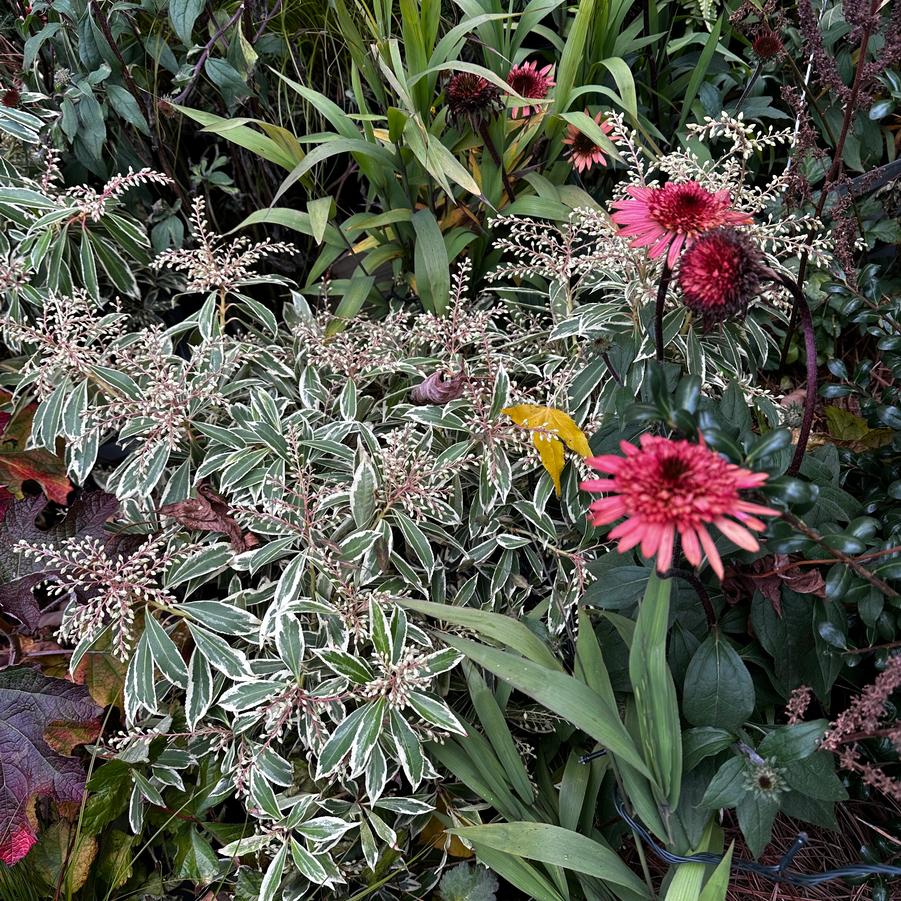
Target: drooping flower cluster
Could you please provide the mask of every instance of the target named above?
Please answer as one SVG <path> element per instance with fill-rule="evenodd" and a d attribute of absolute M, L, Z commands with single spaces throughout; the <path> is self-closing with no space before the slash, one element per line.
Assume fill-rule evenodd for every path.
<path fill-rule="evenodd" d="M 150 183 L 162 185 L 171 183 L 171 178 L 147 167 L 135 172 L 131 167 L 127 173 L 113 176 L 99 192 L 92 187 L 82 185 L 69 188 L 65 193 L 64 198 L 74 205 L 73 217 L 70 221 L 83 223 L 88 220 L 98 222 L 106 213 L 110 204 L 120 198 L 122 194 L 134 187 Z"/>
<path fill-rule="evenodd" d="M 837 754 L 840 767 L 848 771 L 857 773 L 865 784 L 875 788 L 896 801 L 901 801 L 901 781 L 895 779 L 882 769 L 867 760 L 860 744 L 870 738 L 880 737 L 889 740 L 896 751 L 901 751 L 901 729 L 890 703 L 891 696 L 901 687 L 901 655 L 893 653 L 886 662 L 885 668 L 879 673 L 874 682 L 855 697 L 847 709 L 831 723 L 822 743 L 822 748 Z"/>
<path fill-rule="evenodd" d="M 112 343 L 124 334 L 125 317 L 118 310 L 102 315 L 86 291 L 76 289 L 69 295 L 48 294 L 34 326 L 5 316 L 0 321 L 6 341 L 36 349 L 19 369 L 27 384 L 30 380 L 38 400 L 46 399 L 63 378 L 77 382 L 88 376 L 94 366 L 109 365 L 113 354 Z"/>
<path fill-rule="evenodd" d="M 472 461 L 470 456 L 439 463 L 431 451 L 428 435 L 416 434 L 413 426 L 409 425 L 384 434 L 381 452 L 381 465 L 384 484 L 382 498 L 385 508 L 400 507 L 416 520 L 430 513 L 439 517 L 448 513 L 453 479 L 460 469 Z"/>
<path fill-rule="evenodd" d="M 766 525 L 757 517 L 779 515 L 777 511 L 742 499 L 739 490 L 757 488 L 767 480 L 767 474 L 751 472 L 729 462 L 704 444 L 643 434 L 638 447 L 624 440 L 620 445 L 624 456 L 608 455 L 587 458 L 587 465 L 613 478 L 585 480 L 581 485 L 584 490 L 609 496 L 591 503 L 589 518 L 594 525 L 608 525 L 623 517 L 623 521 L 610 532 L 610 538 L 619 541 L 618 549 L 621 553 L 640 545 L 641 554 L 647 558 L 656 556 L 658 572 L 667 572 L 672 564 L 677 536 L 681 539 L 682 549 L 691 565 L 699 566 L 704 553 L 712 569 L 722 578 L 724 566 L 709 530 L 712 525 L 735 544 L 748 551 L 757 551 L 759 546 L 751 531 L 763 531 Z"/>
<path fill-rule="evenodd" d="M 294 255 L 298 252 L 295 246 L 286 242 L 272 242 L 268 238 L 255 244 L 243 236 L 227 242 L 212 230 L 206 217 L 206 206 L 204 198 L 196 198 L 192 206 L 191 229 L 196 245 L 194 249 L 174 249 L 165 251 L 154 260 L 153 267 L 158 270 L 166 268 L 185 273 L 188 279 L 185 291 L 202 293 L 215 290 L 227 292 L 242 286 L 245 281 L 253 276 L 253 266 L 263 259 L 278 254 Z"/>
<path fill-rule="evenodd" d="M 142 342 L 133 344 L 116 357 L 117 366 L 130 373 L 141 392 L 136 394 L 118 390 L 115 385 L 104 386 L 103 395 L 88 411 L 84 420 L 88 430 L 94 429 L 102 433 L 115 433 L 130 423 L 141 422 L 142 453 L 143 459 L 150 459 L 161 445 L 173 450 L 188 437 L 190 418 L 201 408 L 210 409 L 224 406 L 225 400 L 222 389 L 228 376 L 238 365 L 236 348 L 228 350 L 220 339 L 202 342 L 196 354 L 187 362 L 173 352 L 168 339 L 157 330 L 149 329 L 142 333 Z"/>
<path fill-rule="evenodd" d="M 95 640 L 106 627 L 111 627 L 111 648 L 115 656 L 122 660 L 128 660 L 134 641 L 134 623 L 136 610 L 147 604 L 168 606 L 177 600 L 167 589 L 160 587 L 158 579 L 171 557 L 165 548 L 169 536 L 158 536 L 147 541 L 131 554 L 112 553 L 96 538 L 70 539 L 58 547 L 46 544 L 21 543 L 16 550 L 50 565 L 57 573 L 49 592 L 59 595 L 73 595 L 73 601 L 66 609 L 59 631 L 60 640 L 76 643 Z"/>

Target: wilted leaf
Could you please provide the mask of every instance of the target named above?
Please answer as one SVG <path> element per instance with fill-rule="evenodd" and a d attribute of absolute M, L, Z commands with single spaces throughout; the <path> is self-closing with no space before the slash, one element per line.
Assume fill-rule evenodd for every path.
<path fill-rule="evenodd" d="M 111 651 L 111 636 L 107 631 L 82 658 L 72 675 L 75 682 L 84 685 L 93 699 L 103 707 L 114 705 L 121 707 L 127 667 L 127 662 L 118 659 Z"/>
<path fill-rule="evenodd" d="M 871 428 L 866 420 L 849 411 L 836 406 L 826 406 L 825 410 L 829 434 L 836 444 L 858 452 L 880 448 L 892 442 L 894 433 L 892 429 L 884 428 Z"/>
<path fill-rule="evenodd" d="M 591 451 L 586 437 L 568 414 L 555 408 L 528 404 L 522 404 L 505 408 L 501 411 L 508 416 L 518 425 L 531 431 L 533 443 L 539 453 L 542 463 L 552 478 L 557 494 L 561 492 L 560 477 L 565 462 L 564 455 L 564 445 L 584 458 L 590 455 Z"/>
<path fill-rule="evenodd" d="M 38 671 L 22 667 L 0 671 L 0 825 L 0 861 L 10 866 L 27 854 L 36 840 L 36 829 L 29 816 L 34 800 L 40 797 L 49 797 L 58 803 L 81 801 L 85 785 L 85 773 L 81 761 L 68 755 L 75 746 L 95 739 L 100 729 L 99 715 L 102 710 L 90 699 L 85 688 L 60 679 L 48 679 Z"/>
<path fill-rule="evenodd" d="M 244 532 L 231 513 L 228 503 L 207 485 L 201 483 L 197 488 L 197 497 L 162 506 L 160 512 L 175 519 L 178 523 L 189 529 L 226 534 L 234 551 L 241 552 L 251 549 L 260 542 L 251 532 Z"/>
<path fill-rule="evenodd" d="M 29 859 L 35 872 L 41 877 L 48 887 L 63 886 L 66 896 L 72 897 L 86 882 L 97 851 L 97 840 L 93 837 L 81 832 L 73 834 L 78 828 L 65 820 L 59 820 L 43 832 Z"/>
<path fill-rule="evenodd" d="M 422 844 L 427 844 L 440 850 L 445 850 L 450 856 L 458 858 L 469 858 L 473 856 L 473 851 L 466 846 L 456 835 L 452 835 L 447 832 L 448 827 L 440 816 L 433 815 L 419 834 L 418 839 Z M 438 809 L 446 816 L 450 813 L 445 800 L 439 796 L 438 803 Z"/>
<path fill-rule="evenodd" d="M 730 569 L 724 582 L 724 590 L 730 603 L 736 603 L 743 597 L 753 593 L 756 588 L 769 601 L 777 615 L 782 615 L 782 591 L 783 585 L 798 594 L 807 594 L 825 598 L 825 580 L 818 568 L 797 566 L 789 555 L 775 555 L 756 560 L 751 566 L 751 572 Z"/>
<path fill-rule="evenodd" d="M 414 404 L 445 404 L 461 396 L 463 389 L 464 378 L 461 373 L 450 378 L 445 378 L 444 372 L 439 370 L 433 373 L 411 390 L 410 397 Z"/>

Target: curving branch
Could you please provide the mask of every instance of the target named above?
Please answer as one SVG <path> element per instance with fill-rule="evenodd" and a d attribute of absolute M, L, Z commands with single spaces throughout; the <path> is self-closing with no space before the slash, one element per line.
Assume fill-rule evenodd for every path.
<path fill-rule="evenodd" d="M 794 308 L 804 333 L 807 381 L 803 416 L 794 456 L 787 470 L 787 474 L 793 476 L 797 475 L 805 454 L 812 425 L 816 401 L 817 383 L 816 345 L 812 317 L 805 295 L 796 282 L 787 276 L 769 269 L 768 276 L 773 282 L 784 287 L 792 294 L 794 301 Z"/>

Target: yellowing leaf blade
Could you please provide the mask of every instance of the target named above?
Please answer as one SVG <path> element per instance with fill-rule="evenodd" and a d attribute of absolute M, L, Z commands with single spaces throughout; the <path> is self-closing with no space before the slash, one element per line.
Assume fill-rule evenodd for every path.
<path fill-rule="evenodd" d="M 565 463 L 564 445 L 583 458 L 592 454 L 586 436 L 567 413 L 556 408 L 529 404 L 520 404 L 502 409 L 503 414 L 508 416 L 518 425 L 531 431 L 533 444 L 538 451 L 542 464 L 552 478 L 557 495 L 561 493 L 560 477 Z"/>

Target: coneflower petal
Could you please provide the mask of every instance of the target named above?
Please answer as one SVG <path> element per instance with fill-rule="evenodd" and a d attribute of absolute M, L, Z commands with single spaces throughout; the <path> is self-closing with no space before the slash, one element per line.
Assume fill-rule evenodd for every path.
<path fill-rule="evenodd" d="M 777 511 L 743 500 L 738 490 L 752 476 L 755 485 L 765 478 L 733 464 L 705 444 L 642 434 L 637 445 L 624 440 L 620 442 L 622 456 L 604 455 L 587 459 L 591 466 L 611 474 L 613 478 L 591 479 L 581 482 L 584 489 L 603 496 L 590 505 L 589 520 L 599 526 L 613 525 L 607 536 L 618 543 L 618 551 L 624 552 L 638 545 L 644 558 L 656 557 L 658 568 L 663 572 L 672 566 L 675 553 L 675 536 L 680 535 L 685 558 L 693 566 L 701 565 L 703 552 L 716 573 L 722 576 L 723 565 L 709 531 L 711 525 L 740 548 L 753 551 L 759 547 L 753 532 L 765 530 L 765 523 L 757 517 L 779 515 Z"/>

